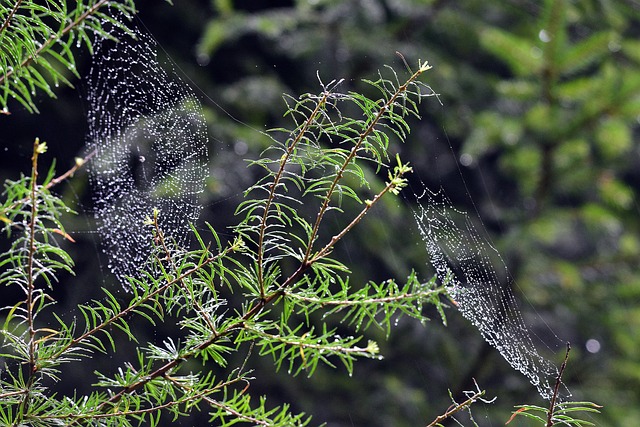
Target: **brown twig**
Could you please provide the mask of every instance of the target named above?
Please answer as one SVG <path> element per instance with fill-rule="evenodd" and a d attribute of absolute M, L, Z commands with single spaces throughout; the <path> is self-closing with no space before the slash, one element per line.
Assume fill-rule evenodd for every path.
<path fill-rule="evenodd" d="M 83 166 L 92 158 L 96 155 L 98 149 L 95 149 L 92 151 L 83 158 L 76 158 L 75 165 L 67 171 L 61 175 L 51 180 L 45 187 L 47 190 L 57 185 L 63 181 L 73 176 L 77 170 Z"/>
<path fill-rule="evenodd" d="M 548 412 L 546 427 L 551 427 L 555 424 L 553 420 L 553 417 L 559 392 L 559 389 L 562 382 L 562 376 L 567 364 L 568 359 L 571 348 L 570 342 L 567 342 L 567 347 L 564 360 L 560 368 L 559 372 L 557 376 L 553 394 L 551 400 Z"/>
<path fill-rule="evenodd" d="M 477 390 L 463 402 L 459 404 L 455 403 L 448 408 L 443 414 L 437 416 L 427 427 L 432 427 L 440 425 L 445 420 L 449 418 L 459 412 L 470 407 L 474 403 L 482 399 L 482 396 L 486 393 L 483 391 Z M 490 400 L 492 401 L 496 399 Z"/>
<path fill-rule="evenodd" d="M 11 11 L 7 16 L 5 20 L 0 28 L 0 36 L 10 25 L 10 23 L 13 17 L 16 13 L 20 6 L 23 0 L 17 0 L 13 7 Z"/>
<path fill-rule="evenodd" d="M 371 200 L 366 202 L 364 207 L 358 215 L 339 233 L 331 238 L 331 240 L 316 254 L 307 261 L 311 263 L 329 254 L 336 243 L 340 240 L 359 223 L 374 205 L 387 193 L 397 187 L 392 178 L 387 184 L 382 191 L 381 191 Z M 399 177 L 403 177 L 401 173 Z"/>
<path fill-rule="evenodd" d="M 89 160 L 95 156 L 97 151 L 93 150 L 83 158 L 77 158 L 73 167 L 72 167 L 64 173 L 53 179 L 46 184 L 44 188 L 48 190 L 64 181 L 69 178 L 73 176 L 77 170 L 84 166 Z M 9 206 L 6 210 L 10 210 L 16 207 L 17 205 L 22 204 L 28 201 L 26 197 L 15 202 Z"/>

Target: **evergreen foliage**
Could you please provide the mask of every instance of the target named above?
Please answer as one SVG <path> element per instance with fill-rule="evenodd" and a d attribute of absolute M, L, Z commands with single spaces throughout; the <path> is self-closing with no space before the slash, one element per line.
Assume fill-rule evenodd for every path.
<path fill-rule="evenodd" d="M 352 290 L 348 283 L 349 266 L 332 256 L 333 249 L 383 197 L 397 197 L 412 169 L 397 156 L 395 165 L 387 163 L 389 134 L 404 140 L 409 130 L 405 117 L 416 113 L 417 102 L 434 93 L 418 79 L 431 67 L 421 62 L 417 70 L 403 83 L 394 72 L 369 83 L 380 92 L 380 99 L 338 92 L 339 82 L 323 85 L 322 92 L 293 100 L 287 109 L 295 126 L 274 130 L 285 137 L 284 142 L 274 138 L 273 150 L 252 164 L 265 170 L 264 176 L 246 191 L 247 200 L 237 208 L 240 219 L 231 242 L 225 245 L 211 226 L 209 239 L 194 229 L 201 248 L 191 251 L 176 247 L 159 226 L 160 211 L 154 210 L 144 222 L 154 230 L 155 249 L 148 272 L 131 281 L 132 296 L 124 300 L 103 288 L 104 295 L 78 307 L 79 316 L 68 322 L 55 315 L 55 302 L 50 294 L 61 270 L 72 271 L 73 261 L 57 242 L 56 236 L 70 239 L 59 219 L 66 206 L 48 190 L 57 181 L 52 168 L 42 184 L 38 184 L 38 160 L 46 151 L 46 144 L 34 141 L 31 177 L 8 183 L 1 213 L 7 235 L 17 234 L 9 251 L 2 255 L 0 285 L 19 288 L 24 297 L 15 304 L 4 307 L 2 354 L 6 361 L 0 396 L 0 418 L 5 425 L 103 425 L 107 426 L 160 425 L 164 413 L 174 419 L 204 407 L 215 424 L 227 426 L 239 423 L 270 426 L 307 425 L 309 417 L 291 412 L 288 406 L 269 407 L 266 397 L 252 398 L 249 389 L 255 373 L 229 363 L 228 354 L 253 352 L 272 357 L 277 370 L 284 366 L 293 376 L 305 370 L 310 377 L 320 363 L 334 367 L 339 360 L 351 374 L 355 359 L 379 357 L 379 345 L 371 340 L 361 346 L 363 335 L 342 337 L 328 322 L 333 316 L 350 325 L 356 334 L 364 332 L 373 324 L 385 329 L 403 313 L 424 322 L 423 305 L 434 305 L 444 317 L 440 297 L 444 290 L 433 281 L 423 283 L 412 273 L 404 286 L 389 281 Z M 64 365 L 88 362 L 95 353 L 117 353 L 117 333 L 136 343 L 137 355 L 122 366 L 96 370 L 91 394 L 57 395 L 55 386 L 62 378 Z M 140 340 L 131 327 L 131 318 L 140 318 L 154 325 L 177 320 L 180 332 L 163 340 L 161 345 Z M 348 198 L 362 207 L 340 232 L 330 237 L 323 233 L 323 220 L 329 211 L 341 211 Z M 363 167 L 366 162 L 387 173 L 386 186 L 363 200 L 368 184 Z M 484 392 L 477 390 L 430 423 L 435 426 L 481 399 Z M 302 217 L 296 208 L 300 203 L 316 203 L 317 211 L 311 218 Z M 225 293 L 241 292 L 245 301 L 238 307 L 229 307 Z M 52 309 L 58 324 L 42 326 L 37 318 Z M 346 116 L 344 103 L 357 107 L 355 117 Z M 338 149 L 322 145 L 325 140 L 339 140 Z M 199 369 L 184 366 L 193 359 L 203 362 Z M 225 376 L 216 375 L 215 365 L 225 370 Z"/>
<path fill-rule="evenodd" d="M 265 398 L 252 399 L 247 391 L 254 375 L 242 366 L 229 366 L 227 354 L 257 350 L 261 355 L 273 357 L 276 368 L 286 366 L 293 375 L 305 370 L 311 376 L 320 362 L 332 366 L 339 360 L 351 373 L 356 358 L 378 357 L 379 347 L 373 340 L 359 347 L 362 336 L 340 336 L 327 322 L 332 315 L 351 322 L 355 331 L 363 331 L 372 324 L 388 328 L 393 318 L 403 313 L 424 321 L 423 304 L 440 306 L 441 289 L 432 282 L 422 283 L 412 274 L 402 287 L 391 281 L 383 284 L 371 284 L 353 293 L 348 284 L 348 267 L 330 254 L 337 243 L 388 193 L 396 196 L 406 183 L 404 176 L 412 170 L 397 157 L 397 166 L 388 166 L 388 136 L 379 129 L 385 129 L 401 138 L 410 130 L 403 117 L 415 113 L 416 101 L 433 93 L 417 79 L 429 68 L 425 62 L 402 84 L 395 75 L 370 82 L 382 95 L 378 101 L 356 94 L 337 93 L 338 81 L 324 87 L 320 94 L 303 96 L 288 107 L 295 128 L 276 131 L 288 136 L 283 143 L 274 139 L 275 156 L 265 155 L 253 165 L 262 167 L 267 173 L 246 192 L 247 200 L 238 207 L 241 222 L 235 227 L 236 239 L 224 245 L 212 227 L 209 241 L 194 229 L 201 248 L 190 252 L 174 246 L 158 225 L 159 210 L 152 212 L 145 223 L 154 229 L 155 254 L 148 272 L 131 281 L 133 293 L 126 301 L 103 288 L 104 296 L 79 306 L 79 318 L 67 323 L 56 315 L 57 325 L 41 326 L 37 319 L 43 312 L 54 309 L 50 293 L 61 270 L 72 271 L 73 261 L 57 243 L 56 235 L 70 239 L 59 219 L 66 206 L 48 190 L 54 181 L 53 168 L 42 184 L 38 183 L 38 159 L 46 150 L 46 144 L 35 141 L 31 177 L 8 183 L 1 214 L 8 236 L 17 235 L 9 251 L 2 255 L 0 283 L 7 288 L 19 287 L 24 297 L 15 304 L 3 308 L 2 355 L 6 362 L 0 397 L 0 416 L 4 425 L 158 425 L 164 412 L 176 418 L 206 404 L 212 420 L 221 425 L 245 424 L 277 426 L 307 425 L 308 417 L 291 413 L 287 407 L 268 407 Z M 94 353 L 117 353 L 115 334 L 123 334 L 138 345 L 136 360 L 95 372 L 94 391 L 87 395 L 56 396 L 55 384 L 61 380 L 63 365 L 89 361 Z M 132 317 L 140 317 L 153 325 L 178 319 L 181 335 L 166 338 L 161 345 L 141 341 L 130 327 Z M 363 207 L 341 232 L 321 243 L 324 216 L 331 210 L 341 211 L 344 195 Z M 368 184 L 361 165 L 371 161 L 376 168 L 389 170 L 386 187 L 363 202 L 360 188 Z M 314 221 L 300 216 L 296 208 L 306 197 L 319 206 Z M 359 107 L 365 119 L 350 118 L 340 112 L 344 102 Z M 240 307 L 228 307 L 225 293 L 242 291 L 245 300 Z M 322 139 L 341 139 L 341 149 L 323 148 Z M 194 358 L 204 364 L 198 371 L 184 370 L 183 365 Z M 220 377 L 208 368 L 211 364 L 224 367 L 228 375 Z M 298 268 L 286 273 L 287 258 L 295 259 Z M 326 312 L 319 322 L 311 315 L 320 310 Z M 358 178 L 351 186 L 345 178 L 351 174 Z"/>
<path fill-rule="evenodd" d="M 219 94 L 223 105 L 244 121 L 259 126 L 267 122 L 281 126 L 273 107 L 282 91 L 297 91 L 306 73 L 320 68 L 320 76 L 345 76 L 372 75 L 371 68 L 388 61 L 389 53 L 399 49 L 409 57 L 427 55 L 438 66 L 430 81 L 439 90 L 446 111 L 418 124 L 408 118 L 413 130 L 402 150 L 402 158 L 411 160 L 411 167 L 425 180 L 439 186 L 461 173 L 453 168 L 447 172 L 447 154 L 466 160 L 461 166 L 475 202 L 517 282 L 519 293 L 524 293 L 562 338 L 571 338 L 576 349 L 565 377 L 577 399 L 593 399 L 606 405 L 597 425 L 634 425 L 639 419 L 637 390 L 640 367 L 638 356 L 637 315 L 639 243 L 637 229 L 637 155 L 634 141 L 637 131 L 638 101 L 638 11 L 631 2 L 555 1 L 517 6 L 498 1 L 428 2 L 402 1 L 371 1 L 365 9 L 358 2 L 327 1 L 298 2 L 290 7 L 268 8 L 263 12 L 247 12 L 227 1 L 214 2 L 215 16 L 211 18 L 199 46 L 199 61 L 228 65 L 238 80 L 222 80 L 219 86 L 201 78 L 196 82 L 208 92 Z M 420 268 L 411 237 L 390 241 L 380 236 L 381 222 L 393 230 L 408 214 L 388 201 L 394 197 L 384 197 L 376 205 L 390 214 L 382 220 L 372 214 L 350 233 L 357 246 L 374 246 L 378 257 L 368 261 L 326 265 L 326 269 L 339 272 L 330 287 L 334 300 L 348 304 L 323 305 L 318 301 L 328 295 L 315 293 L 311 283 L 299 283 L 295 291 L 286 293 L 261 315 L 274 319 L 281 315 L 302 323 L 256 328 L 238 335 L 248 339 L 242 352 L 226 353 L 230 347 L 224 345 L 198 355 L 212 363 L 241 367 L 251 342 L 263 343 L 259 350 L 271 357 L 285 354 L 281 369 L 315 373 L 309 381 L 326 382 L 323 363 L 343 363 L 335 354 L 333 359 L 313 358 L 313 349 L 301 349 L 307 320 L 321 340 L 325 333 L 317 319 L 324 314 L 345 324 L 362 333 L 373 324 L 380 325 L 385 336 L 396 322 L 385 323 L 372 302 L 385 288 L 392 295 L 412 293 L 425 274 L 412 275 L 403 283 L 376 279 L 358 290 L 356 285 L 367 282 L 370 267 L 404 270 L 388 261 L 393 258 Z M 377 343 L 386 355 L 390 346 L 407 356 L 378 376 L 386 391 L 351 399 L 342 413 L 372 416 L 366 402 L 375 401 L 377 422 L 404 425 L 420 411 L 441 409 L 450 403 L 444 392 L 432 399 L 442 385 L 452 387 L 458 402 L 467 367 L 482 377 L 481 384 L 501 389 L 507 374 L 472 368 L 497 364 L 484 352 L 475 350 L 473 338 L 455 332 L 433 333 L 434 327 L 421 334 L 401 323 L 391 334 L 392 344 Z M 80 309 L 95 323 L 118 311 L 126 311 L 102 337 L 88 343 L 108 353 L 128 333 L 137 334 L 129 321 L 139 312 L 160 324 L 165 311 L 152 303 L 130 306 L 118 295 L 96 297 L 105 310 L 92 312 L 98 305 L 88 302 Z M 201 233 L 202 242 L 219 237 L 211 252 L 215 256 L 223 252 L 226 263 L 211 261 L 200 271 L 225 272 L 225 284 L 239 280 L 230 274 L 238 263 L 246 267 L 249 277 L 258 278 L 256 242 L 260 235 L 255 221 L 236 231 L 247 234 L 241 241 L 225 243 L 223 233 Z M 213 395 L 203 396 L 198 407 L 220 416 L 233 417 L 215 396 L 225 396 L 249 416 L 283 420 L 278 411 L 267 414 L 280 399 L 276 392 L 267 396 L 273 406 L 247 397 L 243 381 L 223 385 L 225 380 L 267 376 L 265 369 L 242 375 L 218 377 L 220 386 Z M 306 225 L 291 221 L 297 231 L 292 235 L 279 232 L 278 221 L 291 220 L 291 209 L 302 215 L 308 206 L 285 203 L 282 196 L 273 200 L 270 220 L 263 239 L 268 242 L 290 241 L 305 249 L 311 235 L 304 229 L 316 219 L 305 214 Z M 1 222 L 24 224 L 12 229 L 12 235 L 26 244 L 30 211 L 22 202 L 32 193 L 28 176 L 6 186 Z M 207 111 L 212 133 L 219 140 L 248 141 L 250 159 L 274 143 L 272 137 L 262 136 L 221 116 L 217 110 Z M 306 253 L 282 253 L 264 248 L 262 270 L 264 293 L 277 290 L 277 275 L 289 277 Z M 353 185 L 360 202 L 345 192 L 340 208 L 348 218 L 354 218 L 385 185 L 386 174 L 372 175 L 366 166 L 365 175 L 372 190 Z M 277 52 L 278 70 L 260 64 L 260 60 L 237 59 L 229 47 L 248 39 Z M 256 282 L 241 291 L 231 285 L 219 299 L 228 301 L 215 312 L 246 312 L 261 290 Z M 34 383 L 35 400 L 46 411 L 48 405 L 68 405 L 68 414 L 96 406 L 109 397 L 105 393 L 87 396 L 87 402 L 71 397 L 42 400 L 40 384 Z M 185 25 L 184 33 L 197 32 L 205 17 L 200 7 L 185 6 L 170 19 Z M 21 80 L 24 89 L 12 87 L 2 71 L 4 108 L 16 93 L 30 111 L 36 109 L 28 80 Z M 65 211 L 46 191 L 59 181 L 50 176 L 37 186 L 40 200 L 47 200 L 38 214 L 58 218 L 51 213 Z M 278 136 L 277 143 L 257 165 L 267 180 L 288 145 Z M 6 272 L 6 268 L 28 265 L 28 252 L 22 252 L 12 265 L 5 254 L 0 272 L 18 283 L 29 283 L 27 270 Z M 415 372 L 426 365 L 406 362 L 422 356 L 439 371 L 449 367 L 447 381 L 424 383 L 425 374 Z M 528 404 L 518 411 L 518 424 L 545 425 L 546 409 Z M 64 329 L 63 322 L 58 325 L 36 324 L 38 351 L 48 351 L 40 343 L 56 344 L 59 335 L 49 335 Z M 63 252 L 43 246 L 43 262 L 60 272 L 72 267 Z M 60 242 L 70 238 L 60 223 L 45 221 L 39 228 L 46 242 Z M 147 343 L 161 358 L 170 359 L 170 354 L 181 354 L 189 346 L 174 335 L 174 344 Z M 138 369 L 136 359 L 131 370 L 125 365 L 120 378 L 108 371 L 101 380 L 114 391 L 116 384 L 130 384 Z M 269 181 L 263 181 L 253 186 L 254 216 L 259 218 L 264 209 Z M 21 393 L 3 390 L 0 410 L 3 418 L 19 405 Z M 499 402 L 486 410 L 502 423 L 510 416 L 499 410 L 501 402 L 513 395 L 513 381 L 507 391 L 498 391 Z M 199 363 L 182 363 L 181 394 L 191 387 L 188 371 L 199 372 Z M 279 187 L 298 197 L 306 190 L 313 200 L 313 190 L 285 180 Z M 211 199 L 228 197 L 229 182 L 217 177 Z M 581 344 L 593 336 L 603 345 L 599 354 L 589 354 Z M 366 342 L 367 336 L 353 346 L 364 351 L 354 356 L 379 357 Z M 13 370 L 15 384 L 6 375 L 7 387 L 25 383 L 28 370 Z M 311 254 L 321 250 L 337 232 L 332 231 L 315 240 Z M 345 400 L 333 375 L 331 393 L 325 393 L 328 401 Z M 14 330 L 3 328 L 18 342 L 29 338 L 24 326 Z M 344 388 L 355 390 L 370 389 L 371 383 L 358 383 L 356 375 Z M 2 2 L 3 14 L 34 2 Z M 75 368 L 90 372 L 94 366 L 86 359 L 68 362 Z M 60 94 L 51 78 L 33 63 L 33 69 L 43 75 L 51 92 Z M 9 118 L 9 131 L 17 124 L 21 106 L 15 105 Z M 286 70 L 294 75 L 294 83 L 282 80 L 282 64 L 296 64 Z M 144 387 L 170 394 L 161 379 Z M 246 185 L 247 174 L 239 170 L 232 175 L 239 186 Z M 53 69 L 69 80 L 73 70 L 54 64 Z M 342 84 L 357 93 L 371 93 L 349 80 Z M 45 305 L 51 301 L 38 290 L 32 300 Z M 80 322 L 66 335 L 78 337 L 85 331 Z M 301 402 L 318 400 L 304 397 L 293 385 L 289 389 Z M 186 299 L 182 285 L 177 284 L 173 297 Z M 266 343 L 280 331 L 289 340 Z M 184 399 L 175 412 L 186 413 L 191 407 Z M 45 277 L 53 278 L 48 267 L 42 271 L 43 289 L 47 289 Z M 297 172 L 310 165 L 312 157 L 295 165 Z M 49 93 L 35 83 L 41 81 L 34 75 L 30 77 L 37 92 Z M 403 382 L 396 377 L 404 372 L 416 381 Z M 38 319 L 55 310 L 55 306 L 46 306 Z M 0 34 L 3 38 L 16 28 L 8 25 Z M 358 240 L 358 230 L 363 230 L 370 240 Z M 184 267 L 198 267 L 201 257 Z M 524 420 L 526 414 L 540 415 L 538 419 Z M 292 99 L 290 105 L 314 102 Z M 131 397 L 132 405 L 149 403 Z M 181 253 L 175 260 L 179 270 L 183 259 Z M 68 52 L 75 53 L 76 36 Z M 349 266 L 350 274 L 340 270 L 341 265 Z M 331 322 L 326 332 L 334 330 L 337 324 Z M 377 338 L 374 327 L 366 333 Z M 20 316 L 26 316 L 24 299 Z M 303 317 L 305 303 L 310 319 Z M 405 308 L 388 304 L 389 310 Z M 212 306 L 192 310 L 216 310 Z M 25 73 L 32 73 L 28 60 Z M 23 356 L 30 350 L 22 344 Z M 339 244 L 331 258 L 340 253 Z M 131 414 L 133 418 L 153 415 Z M 327 231 L 333 225 L 324 220 Z M 22 247 L 11 240 L 12 248 Z M 410 303 L 409 315 L 416 312 Z M 303 149 L 316 154 L 311 146 Z M 85 354 L 70 356 L 78 360 Z"/>
<path fill-rule="evenodd" d="M 90 51 L 94 37 L 109 37 L 102 27 L 105 21 L 118 25 L 123 25 L 114 20 L 104 11 L 108 8 L 118 9 L 128 17 L 135 11 L 133 1 L 90 0 L 86 1 L 68 2 L 64 0 L 47 0 L 43 2 L 16 0 L 3 0 L 0 5 L 0 108 L 5 114 L 9 114 L 8 103 L 10 99 L 16 100 L 30 112 L 38 112 L 34 99 L 37 93 L 42 92 L 51 97 L 55 97 L 55 88 L 62 84 L 71 86 L 70 77 L 80 77 L 76 68 L 75 51 L 83 45 Z"/>

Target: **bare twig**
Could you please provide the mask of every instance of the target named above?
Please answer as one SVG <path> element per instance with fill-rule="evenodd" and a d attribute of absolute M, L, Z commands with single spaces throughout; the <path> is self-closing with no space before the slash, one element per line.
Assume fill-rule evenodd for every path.
<path fill-rule="evenodd" d="M 64 173 L 53 179 L 47 184 L 45 188 L 49 189 L 57 185 L 63 181 L 73 176 L 77 170 L 84 166 L 87 162 L 95 156 L 97 152 L 97 149 L 95 149 L 92 151 L 83 158 L 76 158 L 74 166 Z"/>
<path fill-rule="evenodd" d="M 384 189 L 377 194 L 372 200 L 366 202 L 364 207 L 358 215 L 341 231 L 337 235 L 333 236 L 329 242 L 316 254 L 306 262 L 312 263 L 329 254 L 336 243 L 340 240 L 357 225 L 373 206 L 388 192 L 393 190 L 396 186 L 393 179 L 387 183 Z M 310 250 L 311 246 L 309 246 L 308 251 Z M 398 176 L 401 177 L 402 173 Z"/>
<path fill-rule="evenodd" d="M 457 413 L 468 408 L 477 401 L 481 401 L 489 403 L 494 401 L 495 398 L 489 401 L 482 398 L 485 394 L 485 391 L 478 388 L 473 392 L 467 392 L 470 394 L 467 394 L 468 398 L 464 402 L 460 403 L 454 402 L 443 414 L 439 415 L 429 424 L 425 427 L 432 427 L 439 426 L 445 420 L 451 417 Z"/>
<path fill-rule="evenodd" d="M 562 382 L 562 376 L 567 364 L 568 359 L 571 348 L 570 342 L 567 342 L 567 347 L 564 360 L 560 368 L 559 372 L 557 376 L 553 394 L 551 400 L 548 412 L 546 427 L 551 427 L 555 424 L 553 420 L 553 417 L 556 406 L 559 390 L 560 386 Z"/>
<path fill-rule="evenodd" d="M 44 188 L 48 190 L 73 176 L 78 169 L 82 167 L 92 158 L 97 154 L 95 149 L 83 158 L 77 158 L 73 167 L 72 167 L 64 173 L 55 178 L 52 179 Z M 28 202 L 28 198 L 24 198 L 14 202 L 5 209 L 5 212 L 9 211 L 13 209 L 17 206 Z M 5 214 L 0 212 L 0 216 Z"/>

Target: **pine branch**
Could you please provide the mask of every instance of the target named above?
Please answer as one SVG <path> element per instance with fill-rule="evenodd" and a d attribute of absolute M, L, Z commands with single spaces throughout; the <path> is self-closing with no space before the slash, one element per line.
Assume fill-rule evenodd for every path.
<path fill-rule="evenodd" d="M 450 418 L 454 415 L 464 410 L 468 410 L 473 404 L 482 399 L 486 391 L 481 391 L 477 390 L 466 399 L 466 400 L 461 403 L 453 403 L 450 408 L 446 410 L 443 414 L 437 416 L 432 422 L 427 425 L 427 427 L 432 427 L 441 426 L 442 422 Z"/>
<path fill-rule="evenodd" d="M 75 59 L 69 44 L 75 36 L 91 49 L 91 41 L 85 32 L 87 28 L 94 33 L 105 37 L 109 35 L 101 29 L 101 20 L 107 20 L 116 25 L 122 25 L 117 21 L 109 18 L 100 11 L 105 7 L 111 6 L 123 12 L 128 16 L 135 11 L 133 0 L 100 0 L 90 5 L 77 1 L 75 9 L 68 12 L 66 0 L 58 4 L 49 0 L 52 4 L 49 8 L 41 7 L 32 3 L 17 0 L 0 27 L 0 40 L 5 39 L 0 54 L 0 62 L 3 66 L 0 70 L 0 85 L 3 89 L 0 104 L 5 114 L 9 114 L 7 107 L 8 97 L 16 99 L 30 112 L 38 112 L 37 108 L 32 99 L 37 89 L 42 90 L 50 96 L 55 97 L 49 82 L 41 72 L 35 68 L 38 63 L 57 87 L 58 81 L 71 85 L 65 76 L 48 62 L 50 57 L 70 70 L 77 76 L 75 69 Z M 47 19 L 55 22 L 61 26 L 56 30 L 50 29 Z M 26 9 L 24 19 L 16 20 L 22 7 Z"/>
<path fill-rule="evenodd" d="M 8 28 L 13 17 L 15 15 L 19 8 L 23 0 L 17 0 L 9 14 L 7 16 L 3 23 L 0 27 L 0 40 L 2 36 L 3 32 Z"/>
<path fill-rule="evenodd" d="M 264 242 L 268 220 L 272 204 L 275 198 L 276 191 L 279 185 L 289 160 L 312 123 L 315 121 L 318 114 L 325 105 L 330 94 L 329 90 L 325 90 L 311 113 L 288 147 L 285 153 L 280 160 L 280 165 L 278 170 L 274 177 L 273 181 L 269 186 L 269 193 L 266 199 L 262 219 L 259 228 L 257 269 L 258 267 L 258 284 L 261 298 L 265 298 L 264 273 Z"/>
<path fill-rule="evenodd" d="M 390 180 L 386 184 L 383 190 L 378 193 L 370 200 L 365 201 L 365 206 L 353 220 L 336 235 L 332 237 L 328 243 L 310 259 L 307 262 L 311 264 L 329 254 L 334 246 L 361 221 L 371 208 L 379 202 L 384 195 L 390 192 L 397 194 L 397 191 L 405 185 L 404 175 L 412 171 L 407 164 L 402 164 L 398 156 L 398 164 L 393 175 L 389 173 Z M 308 253 L 312 246 L 308 245 Z M 326 200 L 331 197 L 329 193 Z M 305 260 L 309 255 L 305 254 Z M 322 207 L 326 210 L 325 206 Z M 305 262 L 303 258 L 303 263 Z"/>
<path fill-rule="evenodd" d="M 388 111 L 392 110 L 397 100 L 405 95 L 409 87 L 425 72 L 431 68 L 426 62 L 420 65 L 418 70 L 410 76 L 408 80 L 395 91 L 384 104 L 380 107 L 375 116 L 360 133 L 350 151 L 339 168 L 325 195 L 308 240 L 307 248 L 302 261 L 302 265 L 308 263 L 311 257 L 313 245 L 318 235 L 321 223 L 325 214 L 329 208 L 333 195 L 339 183 L 344 176 L 346 170 L 353 162 L 356 158 L 357 154 L 365 142 L 375 130 Z M 368 205 L 362 214 L 362 217 L 367 212 Z"/>
<path fill-rule="evenodd" d="M 26 414 L 29 410 L 31 395 L 30 391 L 35 381 L 35 375 L 38 369 L 36 365 L 36 329 L 34 323 L 36 305 L 34 300 L 35 286 L 35 277 L 34 264 L 37 251 L 36 244 L 36 223 L 39 221 L 38 214 L 37 182 L 38 174 L 37 168 L 39 155 L 46 150 L 46 145 L 40 143 L 37 137 L 34 142 L 31 168 L 32 168 L 30 184 L 30 198 L 29 202 L 31 207 L 30 217 L 30 221 L 28 225 L 28 252 L 26 272 L 27 274 L 26 302 L 27 322 L 29 338 L 28 343 L 28 378 L 25 387 L 25 393 L 22 398 L 20 406 L 20 414 Z"/>

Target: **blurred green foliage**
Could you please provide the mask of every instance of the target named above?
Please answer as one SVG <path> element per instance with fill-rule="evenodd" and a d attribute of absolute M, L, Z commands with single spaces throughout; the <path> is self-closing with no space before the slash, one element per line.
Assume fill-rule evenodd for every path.
<path fill-rule="evenodd" d="M 410 65 L 423 58 L 434 65 L 429 81 L 443 105 L 433 99 L 420 107 L 424 118 L 399 150 L 414 168 L 416 192 L 421 181 L 434 188 L 442 186 L 459 208 L 479 214 L 488 233 L 507 264 L 524 314 L 559 363 L 567 340 L 574 344 L 565 379 L 576 400 L 591 400 L 604 406 L 599 426 L 640 425 L 640 229 L 638 195 L 640 188 L 640 7 L 635 1 L 573 0 L 521 1 L 475 0 L 309 0 L 262 2 L 220 0 L 169 6 L 140 4 L 141 18 L 171 57 L 202 91 L 212 143 L 212 160 L 206 219 L 217 225 L 234 224 L 231 213 L 240 193 L 253 180 L 242 158 L 256 159 L 270 141 L 257 131 L 281 124 L 282 92 L 297 94 L 317 88 L 317 74 L 324 82 L 345 77 L 344 90 L 365 91 L 358 79 L 372 78 L 383 63 L 403 64 L 395 52 L 400 51 Z M 313 380 L 283 377 L 261 379 L 264 392 L 334 425 L 416 426 L 449 405 L 447 388 L 455 395 L 472 387 L 472 376 L 499 401 L 475 412 L 479 425 L 506 422 L 513 404 L 536 401 L 535 389 L 508 368 L 472 327 L 449 310 L 449 328 L 400 322 L 380 351 L 387 359 L 356 364 L 353 379 L 321 367 Z M 375 274 L 403 276 L 414 265 L 426 280 L 431 274 L 418 234 L 410 225 L 410 202 L 406 205 L 387 204 L 360 227 L 354 241 L 338 249 L 357 263 L 352 281 Z M 33 140 L 33 127 L 25 126 L 22 134 L 0 131 L 2 146 Z M 26 119 L 17 111 L 11 120 L 0 116 L 2 130 Z M 68 124 L 82 121 L 81 113 L 68 114 Z M 44 103 L 41 114 L 65 114 L 64 110 L 47 112 Z M 60 153 L 71 148 L 60 141 Z"/>

